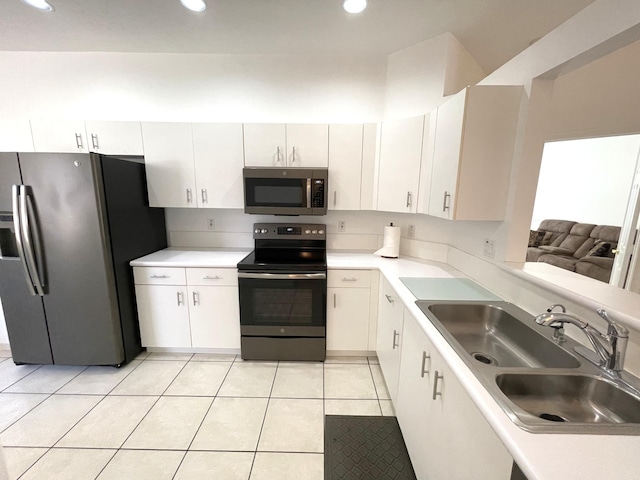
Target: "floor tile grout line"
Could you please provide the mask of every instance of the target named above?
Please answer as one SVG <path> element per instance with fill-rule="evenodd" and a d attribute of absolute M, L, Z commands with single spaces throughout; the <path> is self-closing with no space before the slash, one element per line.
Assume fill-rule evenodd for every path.
<path fill-rule="evenodd" d="M 48 395 L 39 402 L 18 418 L 16 419 L 10 424 L 6 427 L 0 431 L 0 435 L 1 434 L 10 428 L 40 405 L 51 397 L 53 394 L 47 393 L 49 394 L 45 393 L 41 395 Z M 1 393 L 17 395 L 33 395 L 35 394 L 29 393 L 5 392 L 0 392 Z"/>
<path fill-rule="evenodd" d="M 374 391 L 375 389 L 378 405 L 378 407 L 380 411 L 380 416 L 383 416 L 382 407 L 381 403 L 380 402 L 380 397 L 373 373 L 372 365 L 368 363 L 369 370 L 372 382 L 374 386 Z"/>
<path fill-rule="evenodd" d="M 109 459 L 98 473 L 95 478 L 96 479 L 100 477 L 100 476 L 111 462 L 119 452 L 119 449 L 116 449 L 113 453 Z"/>
<path fill-rule="evenodd" d="M 0 393 L 5 393 L 5 391 L 7 390 L 6 389 L 10 388 L 17 383 L 21 381 L 31 375 L 38 370 L 44 366 L 42 365 L 37 365 L 39 366 L 32 371 L 28 373 L 14 382 L 10 384 L 1 390 L 0 389 Z M 18 365 L 14 363 L 15 367 L 24 366 L 34 366 L 29 364 Z M 6 392 L 7 393 L 12 393 L 10 392 Z"/>
<path fill-rule="evenodd" d="M 279 368 L 281 361 L 276 362 L 276 366 L 268 399 L 259 434 L 257 439 L 255 452 L 254 455 L 249 473 L 249 480 L 252 474 L 260 443 L 267 415 L 268 415 L 269 405 L 271 401 L 271 395 L 273 391 Z"/>
<path fill-rule="evenodd" d="M 48 449 L 34 461 L 18 478 L 17 480 L 21 478 L 32 468 L 46 455 L 47 455 L 52 448 L 53 447 L 43 447 Z M 42 447 L 33 447 L 36 448 L 44 448 Z"/>

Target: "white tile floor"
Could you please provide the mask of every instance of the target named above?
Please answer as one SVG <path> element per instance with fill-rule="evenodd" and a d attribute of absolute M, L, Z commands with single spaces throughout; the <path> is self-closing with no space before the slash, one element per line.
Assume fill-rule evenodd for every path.
<path fill-rule="evenodd" d="M 16 366 L 6 352 L 0 352 L 0 437 L 12 479 L 36 480 L 131 479 L 203 479 L 218 478 L 228 480 L 323 480 L 323 418 L 324 414 L 393 415 L 393 410 L 377 359 L 364 357 L 331 357 L 324 363 L 246 362 L 233 355 L 145 353 L 121 369 L 109 367 Z"/>

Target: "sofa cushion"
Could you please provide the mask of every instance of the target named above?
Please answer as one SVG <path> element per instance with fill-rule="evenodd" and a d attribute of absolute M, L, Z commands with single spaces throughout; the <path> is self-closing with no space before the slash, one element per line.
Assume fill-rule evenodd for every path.
<path fill-rule="evenodd" d="M 614 259 L 609 257 L 586 256 L 579 260 L 575 265 L 575 272 L 595 279 L 604 282 L 609 282 L 611 275 Z"/>
<path fill-rule="evenodd" d="M 560 243 L 559 247 L 570 251 L 573 256 L 577 258 L 580 258 L 586 254 L 592 247 L 595 241 L 590 235 L 592 231 L 596 226 L 595 224 L 586 224 L 576 223 L 571 229 L 571 230 L 565 239 Z"/>
<path fill-rule="evenodd" d="M 546 263 L 571 271 L 575 271 L 575 266 L 579 259 L 572 256 L 564 255 L 549 254 L 545 254 L 538 257 L 538 262 L 542 262 Z"/>
<path fill-rule="evenodd" d="M 548 245 L 559 246 L 569 233 L 571 229 L 577 222 L 564 220 L 550 219 L 546 219 L 541 222 L 539 226 L 538 231 L 552 232 L 551 240 Z"/>
<path fill-rule="evenodd" d="M 590 236 L 595 239 L 605 241 L 618 243 L 620 234 L 621 227 L 605 225 L 597 225 L 592 231 Z"/>
<path fill-rule="evenodd" d="M 553 232 L 548 232 L 541 230 L 531 230 L 530 234 L 528 247 L 538 247 L 542 245 L 549 245 L 553 234 Z"/>

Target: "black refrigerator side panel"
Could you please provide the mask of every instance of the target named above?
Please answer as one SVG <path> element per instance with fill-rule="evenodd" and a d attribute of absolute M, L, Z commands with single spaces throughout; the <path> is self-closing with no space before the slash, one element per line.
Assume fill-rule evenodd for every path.
<path fill-rule="evenodd" d="M 167 247 L 164 210 L 160 208 L 149 208 L 148 203 L 147 186 L 144 164 L 101 155 L 102 172 L 113 261 L 126 361 L 133 359 L 142 349 L 141 345 L 132 269 L 129 264 L 131 260 Z"/>
<path fill-rule="evenodd" d="M 28 288 L 23 267 L 15 248 L 15 234 L 11 220 L 0 221 L 0 291 L 0 295 L 14 363 L 50 364 L 53 362 L 46 321 L 41 297 L 31 295 Z M 12 209 L 12 185 L 22 184 L 21 179 L 17 153 L 0 153 L 0 213 L 10 213 Z"/>
<path fill-rule="evenodd" d="M 124 355 L 112 266 L 104 247 L 108 242 L 108 233 L 104 227 L 103 200 L 95 186 L 100 179 L 99 167 L 88 154 L 35 154 L 20 154 L 20 161 L 23 181 L 33 193 L 33 200 L 44 251 L 43 274 L 45 286 L 44 303 L 54 363 L 70 365 L 113 365 L 123 363 Z"/>

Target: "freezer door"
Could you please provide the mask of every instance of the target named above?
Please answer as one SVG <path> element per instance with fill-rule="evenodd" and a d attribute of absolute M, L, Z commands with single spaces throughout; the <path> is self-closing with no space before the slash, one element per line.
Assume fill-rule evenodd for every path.
<path fill-rule="evenodd" d="M 98 157 L 85 154 L 58 154 L 32 153 L 19 155 L 23 182 L 32 194 L 34 217 L 33 227 L 39 230 L 43 252 L 43 275 L 46 280 L 46 294 L 43 298 L 54 363 L 72 365 L 113 365 L 122 363 L 124 356 L 108 231 L 106 224 Z"/>

